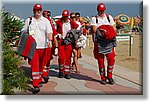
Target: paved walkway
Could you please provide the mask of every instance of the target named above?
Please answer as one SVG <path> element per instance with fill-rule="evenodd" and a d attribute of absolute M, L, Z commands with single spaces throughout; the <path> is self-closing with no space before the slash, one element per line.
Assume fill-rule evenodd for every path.
<path fill-rule="evenodd" d="M 108 84 L 104 85 L 100 84 L 100 80 L 99 73 L 96 60 L 90 56 L 84 55 L 83 56 L 79 61 L 80 74 L 73 73 L 71 74 L 71 78 L 72 79 L 68 80 L 64 78 L 58 78 L 58 72 L 57 59 L 55 56 L 51 63 L 51 68 L 49 78 L 50 78 L 48 83 L 44 84 L 43 85 L 40 89 L 41 91 L 37 94 L 64 94 L 62 95 L 71 94 L 99 94 L 106 95 L 104 94 L 114 95 L 112 94 L 118 95 L 122 94 L 120 95 L 126 94 L 124 95 L 131 94 L 136 94 L 134 95 L 142 94 L 142 83 L 141 78 L 142 80 L 142 74 L 140 74 L 140 73 L 128 70 L 125 68 L 116 65 L 114 69 L 114 77 L 115 83 L 114 85 L 110 85 Z M 25 71 L 27 76 L 30 76 L 31 70 L 30 66 L 29 66 L 26 61 L 25 63 L 22 67 Z M 32 94 L 31 90 L 26 92 L 17 93 L 19 94 Z"/>

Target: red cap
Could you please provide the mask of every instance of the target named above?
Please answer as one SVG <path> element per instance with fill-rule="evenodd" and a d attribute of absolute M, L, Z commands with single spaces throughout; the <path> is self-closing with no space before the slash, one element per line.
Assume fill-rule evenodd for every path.
<path fill-rule="evenodd" d="M 33 10 L 37 10 L 41 9 L 42 11 L 42 5 L 40 4 L 35 4 L 33 8 Z"/>
<path fill-rule="evenodd" d="M 62 14 L 63 18 L 65 16 L 69 16 L 69 11 L 67 10 L 63 10 Z"/>
<path fill-rule="evenodd" d="M 47 13 L 47 10 L 45 10 L 42 12 Z"/>
<path fill-rule="evenodd" d="M 97 6 L 97 11 L 106 10 L 106 7 L 104 3 L 99 3 Z"/>

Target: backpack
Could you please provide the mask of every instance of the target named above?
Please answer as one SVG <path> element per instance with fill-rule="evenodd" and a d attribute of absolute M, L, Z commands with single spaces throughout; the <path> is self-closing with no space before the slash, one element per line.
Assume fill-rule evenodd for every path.
<path fill-rule="evenodd" d="M 100 26 L 99 26 L 97 30 L 99 30 L 103 38 L 105 38 L 107 40 L 111 40 L 115 38 L 117 34 L 113 27 L 114 26 L 108 25 L 102 25 Z M 109 23 L 110 21 L 109 16 L 107 13 L 106 16 Z M 96 23 L 98 23 L 98 20 L 96 16 Z"/>

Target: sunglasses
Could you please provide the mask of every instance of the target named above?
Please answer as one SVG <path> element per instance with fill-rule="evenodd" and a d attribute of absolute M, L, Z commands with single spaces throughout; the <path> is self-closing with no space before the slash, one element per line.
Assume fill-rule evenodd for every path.
<path fill-rule="evenodd" d="M 75 16 L 71 16 L 70 18 L 75 18 Z"/>
<path fill-rule="evenodd" d="M 79 17 L 81 16 L 77 16 L 75 17 Z"/>

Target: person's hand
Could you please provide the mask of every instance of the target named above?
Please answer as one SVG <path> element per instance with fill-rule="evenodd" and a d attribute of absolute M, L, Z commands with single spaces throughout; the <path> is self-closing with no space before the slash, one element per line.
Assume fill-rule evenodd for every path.
<path fill-rule="evenodd" d="M 55 51 L 54 53 L 57 57 L 58 53 L 58 48 L 55 48 Z"/>
<path fill-rule="evenodd" d="M 60 34 L 57 35 L 59 36 L 57 37 L 62 38 L 62 35 Z"/>
<path fill-rule="evenodd" d="M 52 48 L 52 41 L 49 41 L 48 43 L 48 47 L 51 48 Z"/>
<path fill-rule="evenodd" d="M 55 35 L 56 38 L 62 38 L 62 35 L 60 34 Z"/>

